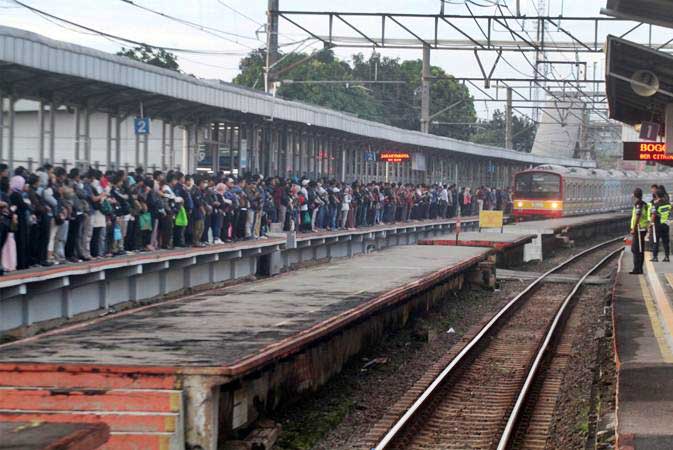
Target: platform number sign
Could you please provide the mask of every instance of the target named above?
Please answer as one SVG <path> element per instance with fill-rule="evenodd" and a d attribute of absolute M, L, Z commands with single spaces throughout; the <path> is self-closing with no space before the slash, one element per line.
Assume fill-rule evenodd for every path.
<path fill-rule="evenodd" d="M 659 133 L 660 129 L 660 125 L 658 123 L 645 121 L 642 122 L 639 136 L 640 140 L 653 141 L 657 140 Z"/>
<path fill-rule="evenodd" d="M 136 135 L 146 135 L 150 134 L 150 123 L 151 119 L 148 117 L 136 117 L 134 121 L 134 131 Z"/>

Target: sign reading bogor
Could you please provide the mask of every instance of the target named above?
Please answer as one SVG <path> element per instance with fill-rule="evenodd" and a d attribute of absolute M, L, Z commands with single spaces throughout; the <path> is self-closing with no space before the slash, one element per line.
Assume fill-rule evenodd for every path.
<path fill-rule="evenodd" d="M 623 142 L 623 159 L 627 161 L 642 161 L 665 162 L 673 162 L 673 154 L 668 153 L 664 142 Z"/>

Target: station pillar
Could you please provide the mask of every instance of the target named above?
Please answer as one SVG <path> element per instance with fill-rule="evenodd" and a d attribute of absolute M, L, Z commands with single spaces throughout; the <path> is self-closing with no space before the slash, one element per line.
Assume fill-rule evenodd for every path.
<path fill-rule="evenodd" d="M 673 103 L 666 104 L 665 113 L 665 125 L 666 145 L 667 149 L 673 149 Z"/>

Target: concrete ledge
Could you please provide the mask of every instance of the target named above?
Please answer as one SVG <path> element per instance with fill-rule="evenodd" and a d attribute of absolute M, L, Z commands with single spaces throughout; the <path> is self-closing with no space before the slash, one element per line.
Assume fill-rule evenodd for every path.
<path fill-rule="evenodd" d="M 430 235 L 447 232 L 454 227 L 455 220 L 446 220 L 396 224 L 336 232 L 306 233 L 298 235 L 273 235 L 270 239 L 212 246 L 201 248 L 189 248 L 143 253 L 75 264 L 15 272 L 0 278 L 0 335 L 19 337 L 61 325 L 65 319 L 89 317 L 93 314 L 105 314 L 112 308 L 118 309 L 132 306 L 137 302 L 157 302 L 169 295 L 178 295 L 213 285 L 257 275 L 271 275 L 294 269 L 308 263 L 363 254 L 397 245 L 408 244 Z M 463 227 L 473 227 L 478 224 L 475 218 L 465 218 Z"/>

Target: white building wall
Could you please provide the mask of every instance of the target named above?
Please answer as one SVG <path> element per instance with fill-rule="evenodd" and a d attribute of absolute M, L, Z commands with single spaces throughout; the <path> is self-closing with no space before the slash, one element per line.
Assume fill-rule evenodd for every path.
<path fill-rule="evenodd" d="M 541 123 L 538 127 L 531 153 L 536 155 L 557 157 L 562 158 L 572 158 L 576 144 L 580 138 L 581 119 L 582 112 L 578 110 L 573 110 L 571 114 L 567 109 L 558 109 L 561 108 L 578 108 L 584 105 L 580 102 L 571 100 L 562 102 L 557 102 L 552 99 L 545 102 L 544 111 L 540 116 Z"/>
<path fill-rule="evenodd" d="M 17 102 L 15 118 L 15 166 L 22 165 L 27 166 L 31 157 L 36 168 L 39 160 L 39 128 L 38 115 L 35 102 Z M 55 163 L 60 164 L 66 159 L 68 167 L 72 167 L 75 157 L 75 113 L 62 108 L 56 111 L 55 124 Z M 100 168 L 106 169 L 107 147 L 107 113 L 91 113 L 90 120 L 91 166 L 98 163 Z M 121 141 L 121 168 L 128 164 L 132 168 L 136 166 L 136 140 L 133 124 L 133 117 L 129 117 L 121 123 L 120 131 Z M 162 120 L 152 120 L 148 144 L 148 167 L 161 167 L 162 145 Z M 186 144 L 184 127 L 175 127 L 173 140 L 174 146 L 174 161 L 176 167 L 184 165 L 183 151 Z M 170 164 L 170 156 L 168 152 L 169 125 L 166 124 L 166 165 Z M 4 135 L 4 152 L 3 159 L 7 158 L 8 138 L 6 129 Z M 45 158 L 49 159 L 49 137 L 45 136 Z M 80 157 L 84 158 L 85 144 L 80 142 Z M 139 147 L 139 159 L 142 166 L 143 156 L 142 142 Z M 111 159 L 115 162 L 115 143 L 112 142 Z M 49 122 L 47 113 L 44 127 L 48 130 Z M 84 131 L 82 114 L 80 133 Z M 112 120 L 112 132 L 114 137 L 115 128 Z M 6 111 L 4 117 L 6 125 L 8 119 Z"/>

